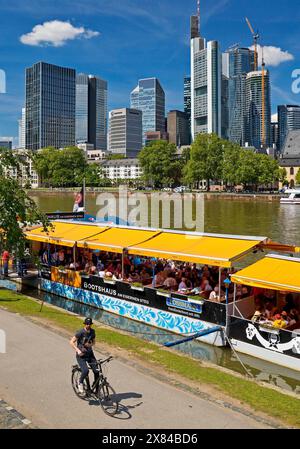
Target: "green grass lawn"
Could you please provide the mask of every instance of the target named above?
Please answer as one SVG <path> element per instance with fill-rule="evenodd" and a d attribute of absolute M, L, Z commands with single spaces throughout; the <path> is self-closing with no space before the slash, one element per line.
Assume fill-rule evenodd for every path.
<path fill-rule="evenodd" d="M 102 341 L 111 346 L 126 350 L 142 360 L 159 364 L 168 372 L 178 374 L 185 378 L 199 383 L 200 389 L 202 384 L 210 385 L 221 391 L 230 397 L 235 398 L 250 406 L 255 410 L 264 412 L 271 417 L 276 418 L 289 425 L 300 427 L 300 400 L 260 385 L 255 382 L 227 373 L 220 369 L 203 366 L 200 362 L 187 356 L 176 354 L 157 345 L 129 335 L 95 325 L 98 343 Z M 40 303 L 23 295 L 6 290 L 0 289 L 0 306 L 10 311 L 30 317 L 38 317 L 72 333 L 82 326 L 82 319 L 62 310 L 44 305 L 40 313 Z"/>

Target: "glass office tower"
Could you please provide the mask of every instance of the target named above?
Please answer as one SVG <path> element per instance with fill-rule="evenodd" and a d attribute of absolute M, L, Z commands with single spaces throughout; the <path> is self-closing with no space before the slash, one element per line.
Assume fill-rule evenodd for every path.
<path fill-rule="evenodd" d="M 145 133 L 149 131 L 158 131 L 165 132 L 165 94 L 158 79 L 156 78 L 139 79 L 138 85 L 131 93 L 131 108 L 142 111 L 143 115 L 143 146 L 145 143 Z"/>
<path fill-rule="evenodd" d="M 229 140 L 230 140 L 242 146 L 245 146 L 245 125 L 246 105 L 245 101 L 246 97 L 246 93 L 245 89 L 246 83 L 246 77 L 247 73 L 252 72 L 254 68 L 254 51 L 247 48 L 243 48 L 236 46 L 227 50 L 226 55 L 228 59 L 228 72 L 229 77 L 228 84 L 228 112 L 229 116 L 228 125 L 229 130 L 228 134 Z"/>
<path fill-rule="evenodd" d="M 26 69 L 26 130 L 25 143 L 26 149 L 35 150 L 51 146 L 57 148 L 61 148 L 75 144 L 75 95 L 76 75 L 74 69 L 61 67 L 42 62 L 38 62 L 31 67 Z"/>
<path fill-rule="evenodd" d="M 95 149 L 106 151 L 107 147 L 107 82 L 99 78 L 92 75 L 78 74 L 76 78 L 76 142 L 93 144 Z"/>
<path fill-rule="evenodd" d="M 206 44 L 206 40 L 199 34 L 200 24 L 197 16 L 192 16 L 191 19 L 191 132 L 193 140 L 200 133 L 216 133 L 221 137 L 222 132 L 221 123 L 221 115 L 222 105 L 221 101 L 222 95 L 222 57 L 218 41 L 210 41 Z"/>
<path fill-rule="evenodd" d="M 262 98 L 262 71 L 255 71 L 247 74 L 246 79 L 246 85 L 245 89 L 246 95 L 246 120 L 245 124 L 246 128 L 245 133 L 245 141 L 251 146 L 253 146 L 257 149 L 261 149 L 263 142 L 262 110 L 263 105 Z M 265 134 L 265 146 L 269 148 L 271 140 L 271 103 L 270 82 L 269 71 L 265 69 L 265 87 L 264 91 L 265 105 L 265 118 L 264 122 Z"/>
<path fill-rule="evenodd" d="M 289 131 L 298 130 L 300 129 L 300 105 L 279 105 L 278 108 L 278 151 L 282 152 L 284 145 L 286 137 Z"/>

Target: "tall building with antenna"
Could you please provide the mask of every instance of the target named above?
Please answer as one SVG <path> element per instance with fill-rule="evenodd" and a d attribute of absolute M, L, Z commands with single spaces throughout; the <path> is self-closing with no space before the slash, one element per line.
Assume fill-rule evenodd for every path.
<path fill-rule="evenodd" d="M 218 41 L 211 41 L 207 42 L 201 35 L 200 28 L 200 0 L 197 0 L 197 15 L 191 16 L 191 113 L 191 131 L 193 141 L 199 133 L 217 133 L 220 137 L 222 133 L 221 122 L 222 96 L 222 57 Z"/>

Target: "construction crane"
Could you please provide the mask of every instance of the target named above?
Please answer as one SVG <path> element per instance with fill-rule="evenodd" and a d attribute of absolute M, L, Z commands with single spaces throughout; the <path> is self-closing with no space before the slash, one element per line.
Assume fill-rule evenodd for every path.
<path fill-rule="evenodd" d="M 257 71 L 258 69 L 258 51 L 257 49 L 258 45 L 258 41 L 260 37 L 257 31 L 256 33 L 255 33 L 251 24 L 248 18 L 246 16 L 246 21 L 253 37 L 254 47 L 254 71 Z"/>

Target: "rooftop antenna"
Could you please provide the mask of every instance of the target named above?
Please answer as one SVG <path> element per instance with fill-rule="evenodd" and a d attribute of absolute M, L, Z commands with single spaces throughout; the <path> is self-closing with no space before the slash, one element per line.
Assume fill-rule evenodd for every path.
<path fill-rule="evenodd" d="M 201 35 L 200 30 L 200 0 L 197 0 L 197 12 L 198 22 L 198 26 L 199 36 Z"/>

